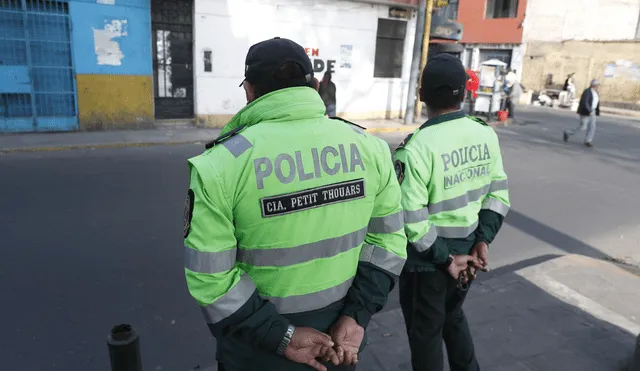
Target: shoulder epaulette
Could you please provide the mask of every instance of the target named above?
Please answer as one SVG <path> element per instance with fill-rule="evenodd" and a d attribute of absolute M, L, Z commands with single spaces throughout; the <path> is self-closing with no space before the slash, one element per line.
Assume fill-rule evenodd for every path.
<path fill-rule="evenodd" d="M 244 129 L 246 125 L 242 125 L 226 133 L 221 135 L 217 138 L 205 144 L 205 148 L 208 149 L 212 148 L 217 145 L 234 136 L 239 133 L 242 129 Z"/>
<path fill-rule="evenodd" d="M 335 120 L 339 120 L 346 123 L 364 130 L 367 130 L 367 128 L 354 123 L 339 117 L 328 117 L 331 119 Z"/>
<path fill-rule="evenodd" d="M 409 141 L 412 137 L 414 133 L 410 133 L 399 145 L 397 148 L 399 149 L 404 147 Z"/>
<path fill-rule="evenodd" d="M 489 125 L 485 122 L 485 121 L 478 117 L 469 115 L 467 117 L 472 120 L 482 125 L 487 126 Z"/>

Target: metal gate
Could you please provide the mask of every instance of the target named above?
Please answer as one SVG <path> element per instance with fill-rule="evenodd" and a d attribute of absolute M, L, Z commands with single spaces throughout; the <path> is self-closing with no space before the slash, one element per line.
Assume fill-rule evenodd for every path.
<path fill-rule="evenodd" d="M 193 0 L 151 0 L 151 6 L 154 80 L 155 114 L 156 119 L 192 118 L 194 114 L 193 63 Z"/>
<path fill-rule="evenodd" d="M 0 132 L 59 131 L 75 130 L 78 126 L 75 77 L 71 51 L 71 40 L 68 4 L 66 0 L 0 0 Z"/>

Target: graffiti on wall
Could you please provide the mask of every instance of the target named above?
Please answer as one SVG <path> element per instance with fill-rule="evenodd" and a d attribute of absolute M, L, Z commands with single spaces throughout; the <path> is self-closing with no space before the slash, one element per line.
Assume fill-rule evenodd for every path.
<path fill-rule="evenodd" d="M 109 19 L 105 19 L 104 24 L 104 28 L 93 28 L 94 47 L 98 65 L 118 66 L 122 65 L 122 60 L 125 56 L 120 47 L 119 40 L 117 39 L 128 36 L 128 20 Z"/>
<path fill-rule="evenodd" d="M 322 73 L 326 71 L 333 73 L 337 72 L 336 71 L 336 59 L 322 59 L 320 56 L 320 48 L 305 48 L 305 51 L 310 58 L 313 66 L 314 72 L 316 74 Z"/>

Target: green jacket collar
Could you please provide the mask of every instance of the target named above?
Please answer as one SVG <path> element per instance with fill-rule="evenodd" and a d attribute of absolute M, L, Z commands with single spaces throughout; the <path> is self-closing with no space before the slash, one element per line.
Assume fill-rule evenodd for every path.
<path fill-rule="evenodd" d="M 265 95 L 254 101 L 243 108 L 226 124 L 222 130 L 221 135 L 243 126 L 251 126 L 264 121 L 289 121 L 302 119 L 319 118 L 324 116 L 326 109 L 324 104 L 318 93 L 314 89 L 307 87 L 294 87 L 275 91 Z"/>
<path fill-rule="evenodd" d="M 427 128 L 425 127 L 436 125 L 441 123 L 458 119 L 463 118 L 467 116 L 461 109 L 457 111 L 450 112 L 443 114 L 439 115 L 430 119 L 421 126 L 420 125 L 420 129 Z"/>

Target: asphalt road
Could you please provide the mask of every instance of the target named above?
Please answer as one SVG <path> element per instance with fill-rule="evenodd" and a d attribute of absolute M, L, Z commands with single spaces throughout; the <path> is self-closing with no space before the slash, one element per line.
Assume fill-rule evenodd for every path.
<path fill-rule="evenodd" d="M 72 371 L 105 370 L 109 368 L 105 339 L 111 326 L 123 322 L 132 323 L 141 334 L 144 370 L 184 371 L 198 365 L 206 366 L 214 363 L 214 344 L 195 304 L 187 293 L 183 277 L 182 211 L 187 184 L 186 159 L 201 152 L 201 145 L 157 147 L 113 149 L 0 155 L 0 288 L 3 298 L 0 308 L 0 351 L 1 369 L 34 371 L 57 370 Z M 561 143 L 561 130 L 576 124 L 576 117 L 570 113 L 531 108 L 521 114 L 522 124 L 499 129 L 506 168 L 509 174 L 513 209 L 503 230 L 491 249 L 493 275 L 499 275 L 558 254 L 577 253 L 591 256 L 622 258 L 640 249 L 640 199 L 636 192 L 640 179 L 640 122 L 621 118 L 600 118 L 594 149 L 580 146 L 578 137 L 570 144 Z M 384 134 L 384 138 L 394 147 L 404 135 Z M 389 309 L 398 306 L 395 294 L 390 300 Z"/>

